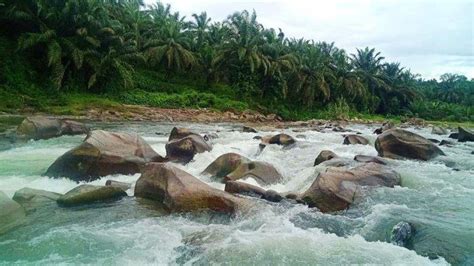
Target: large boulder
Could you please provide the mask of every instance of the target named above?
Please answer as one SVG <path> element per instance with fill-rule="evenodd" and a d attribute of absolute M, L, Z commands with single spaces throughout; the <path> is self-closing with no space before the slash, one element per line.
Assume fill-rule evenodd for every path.
<path fill-rule="evenodd" d="M 440 149 L 430 141 L 419 135 L 402 129 L 391 129 L 379 135 L 375 143 L 375 147 L 378 152 L 379 156 L 397 159 L 404 158 L 424 160 L 428 160 L 440 155 L 444 155 L 443 151 Z"/>
<path fill-rule="evenodd" d="M 333 152 L 328 150 L 324 150 L 322 151 L 321 151 L 315 160 L 313 166 L 316 166 L 322 163 L 323 162 L 330 160 L 334 158 L 338 158 L 338 156 Z"/>
<path fill-rule="evenodd" d="M 258 161 L 253 161 L 245 157 L 235 153 L 227 153 L 219 157 L 206 168 L 203 172 L 203 174 L 208 174 L 214 178 L 225 182 L 230 181 L 234 181 L 250 177 L 254 178 L 260 185 L 268 185 L 281 182 L 283 178 L 279 172 L 269 163 Z"/>
<path fill-rule="evenodd" d="M 57 199 L 57 203 L 61 206 L 68 207 L 101 202 L 118 200 L 127 195 L 123 189 L 117 187 L 109 186 L 96 186 L 84 184 L 77 187 L 71 190 Z"/>
<path fill-rule="evenodd" d="M 48 191 L 29 188 L 25 187 L 15 192 L 14 197 L 13 195 L 13 200 L 17 202 L 21 205 L 28 210 L 32 210 L 39 206 L 46 204 L 55 202 L 62 194 L 57 193 Z"/>
<path fill-rule="evenodd" d="M 206 142 L 204 138 L 198 135 L 189 135 L 179 139 L 174 139 L 170 141 L 165 145 L 166 153 L 166 158 L 172 161 L 187 163 L 194 158 L 195 154 L 202 153 L 206 151 L 211 151 L 212 149 L 211 145 Z"/>
<path fill-rule="evenodd" d="M 235 196 L 227 192 L 213 188 L 186 172 L 168 163 L 151 163 L 146 165 L 142 174 L 136 183 L 135 190 L 135 196 L 137 197 L 149 199 L 157 201 L 161 203 L 171 211 L 183 212 L 205 210 L 209 210 L 227 213 L 234 213 L 244 209 L 250 204 L 248 200 Z"/>
<path fill-rule="evenodd" d="M 468 130 L 461 127 L 458 127 L 458 141 L 461 142 L 474 141 L 474 133 Z"/>
<path fill-rule="evenodd" d="M 16 134 L 19 139 L 32 139 L 37 140 L 44 139 L 48 139 L 65 135 L 75 135 L 86 134 L 89 132 L 89 128 L 85 124 L 78 122 L 70 120 L 66 120 L 43 117 L 38 116 L 36 117 L 31 117 L 25 118 L 22 122 L 17 128 Z"/>
<path fill-rule="evenodd" d="M 343 143 L 343 144 L 347 145 L 354 144 L 358 144 L 365 145 L 369 144 L 369 141 L 365 138 L 361 136 L 353 134 L 345 136 Z"/>
<path fill-rule="evenodd" d="M 438 135 L 443 135 L 448 134 L 448 133 L 447 129 L 437 126 L 433 126 L 432 128 L 432 132 L 430 133 Z"/>
<path fill-rule="evenodd" d="M 324 172 L 320 173 L 309 189 L 300 196 L 302 200 L 311 207 L 317 207 L 323 212 L 332 212 L 346 209 L 353 202 L 363 195 L 361 187 L 369 187 L 380 186 L 393 187 L 400 184 L 401 179 L 399 174 L 393 170 L 383 165 L 375 163 L 368 163 L 351 169 L 329 168 Z"/>
<path fill-rule="evenodd" d="M 45 175 L 52 177 L 67 177 L 76 181 L 89 181 L 97 179 L 104 176 L 115 174 L 132 174 L 139 173 L 142 166 L 149 162 L 160 162 L 166 160 L 156 153 L 140 136 L 130 133 L 120 133 L 97 130 L 89 133 L 83 143 L 75 148 L 67 152 L 56 160 L 48 169 Z"/>
<path fill-rule="evenodd" d="M 22 223 L 26 215 L 24 208 L 18 203 L 9 198 L 6 194 L 0 191 L 0 235 L 8 231 L 13 228 Z"/>

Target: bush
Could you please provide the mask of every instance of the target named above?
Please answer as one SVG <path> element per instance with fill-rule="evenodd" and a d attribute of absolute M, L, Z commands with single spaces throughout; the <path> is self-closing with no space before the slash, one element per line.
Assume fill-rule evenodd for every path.
<path fill-rule="evenodd" d="M 217 97 L 215 94 L 199 92 L 193 90 L 189 90 L 178 94 L 176 93 L 149 92 L 141 90 L 135 90 L 133 91 L 123 93 L 118 96 L 118 101 L 128 104 L 145 105 L 154 107 L 169 108 L 212 108 L 224 111 L 229 110 L 242 111 L 248 108 L 248 104 L 243 102 L 236 101 L 222 97 Z"/>

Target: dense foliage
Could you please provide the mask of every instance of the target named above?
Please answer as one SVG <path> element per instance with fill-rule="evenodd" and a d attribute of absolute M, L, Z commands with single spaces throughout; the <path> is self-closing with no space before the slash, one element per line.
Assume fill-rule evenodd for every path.
<path fill-rule="evenodd" d="M 341 112 L 412 116 L 416 115 L 431 119 L 473 120 L 474 81 L 462 76 L 451 74 L 443 75 L 440 80 L 423 80 L 397 63 L 385 62 L 383 56 L 374 49 L 364 48 L 351 55 L 329 43 L 302 39 L 286 38 L 281 29 L 266 28 L 258 22 L 255 12 L 242 11 L 231 14 L 224 22 L 213 22 L 206 13 L 194 14 L 190 20 L 171 10 L 170 6 L 159 3 L 145 7 L 140 0 L 0 0 L 0 20 L 2 40 L 12 40 L 16 42 L 15 52 L 20 60 L 27 60 L 22 66 L 31 65 L 33 70 L 26 75 L 35 85 L 22 86 L 15 66 L 18 62 L 0 63 L 0 95 L 11 93 L 11 89 L 38 91 L 38 87 L 56 95 L 76 91 L 113 95 L 128 103 L 174 106 L 213 107 L 217 104 L 221 110 L 230 101 L 230 108 L 240 109 L 249 106 L 278 113 L 289 118 L 308 118 L 319 109 L 334 113 Z M 192 83 L 192 90 L 170 91 L 156 83 L 183 79 Z M 178 93 L 182 96 L 169 96 L 170 92 Z"/>

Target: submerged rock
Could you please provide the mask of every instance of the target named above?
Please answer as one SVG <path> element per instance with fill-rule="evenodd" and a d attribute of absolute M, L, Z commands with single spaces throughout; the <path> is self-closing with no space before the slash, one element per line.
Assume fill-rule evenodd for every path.
<path fill-rule="evenodd" d="M 360 155 L 356 155 L 354 158 L 355 161 L 366 163 L 372 162 L 374 163 L 378 163 L 384 165 L 386 165 L 387 164 L 385 160 L 382 158 L 378 156 L 374 156 Z"/>
<path fill-rule="evenodd" d="M 127 193 L 122 189 L 117 187 L 107 186 L 96 186 L 84 184 L 77 187 L 71 190 L 57 199 L 57 203 L 61 206 L 67 207 L 88 204 L 106 201 L 118 200 L 127 195 Z"/>
<path fill-rule="evenodd" d="M 419 135 L 402 129 L 391 129 L 379 135 L 375 143 L 375 147 L 380 156 L 396 159 L 404 158 L 424 160 L 428 160 L 440 155 L 444 155 L 444 152 L 430 141 Z"/>
<path fill-rule="evenodd" d="M 338 156 L 333 152 L 328 150 L 324 150 L 322 151 L 321 151 L 315 160 L 313 166 L 316 166 L 322 163 L 323 162 L 330 160 L 334 158 L 338 158 Z"/>
<path fill-rule="evenodd" d="M 352 134 L 353 135 L 349 135 L 344 138 L 343 144 L 347 145 L 354 144 L 368 145 L 369 143 L 369 141 L 365 138 L 361 136 Z"/>
<path fill-rule="evenodd" d="M 134 174 L 140 172 L 140 167 L 149 162 L 165 161 L 165 159 L 159 155 L 138 135 L 129 133 L 119 133 L 100 130 L 96 130 L 90 132 L 82 144 L 67 152 L 56 160 L 48 169 L 45 175 L 52 177 L 67 177 L 75 181 L 89 181 L 97 179 L 103 176 L 115 174 Z"/>
<path fill-rule="evenodd" d="M 251 202 L 246 199 L 237 197 L 229 193 L 214 188 L 208 185 L 186 172 L 168 163 L 151 163 L 146 165 L 142 174 L 138 180 L 135 187 L 135 196 L 158 201 L 172 211 L 183 212 L 205 210 L 210 210 L 227 213 L 234 213 L 247 207 Z"/>
<path fill-rule="evenodd" d="M 436 139 L 430 138 L 427 139 L 432 142 L 438 144 L 436 143 L 440 143 L 440 141 Z"/>
<path fill-rule="evenodd" d="M 383 165 L 375 163 L 368 163 L 351 169 L 329 168 L 324 172 L 320 173 L 309 189 L 300 196 L 302 200 L 311 207 L 317 207 L 323 212 L 332 212 L 347 209 L 349 205 L 362 196 L 361 187 L 369 187 L 380 186 L 393 187 L 400 184 L 401 178 L 397 172 Z"/>
<path fill-rule="evenodd" d="M 391 232 L 391 237 L 390 239 L 391 243 L 397 245 L 397 246 L 406 247 L 413 236 L 415 232 L 414 229 L 411 224 L 410 224 L 406 222 L 400 222 L 394 226 Z"/>
<path fill-rule="evenodd" d="M 470 142 L 474 141 L 474 133 L 468 130 L 461 127 L 458 127 L 458 141 L 461 142 Z"/>
<path fill-rule="evenodd" d="M 245 157 L 235 153 L 228 153 L 220 156 L 203 171 L 204 174 L 208 174 L 217 179 L 225 182 L 229 181 L 233 181 L 250 177 L 254 178 L 260 185 L 267 185 L 281 182 L 283 178 L 279 172 L 269 163 L 258 161 L 253 161 Z"/>
<path fill-rule="evenodd" d="M 13 195 L 13 200 L 17 202 L 25 208 L 29 210 L 33 209 L 44 204 L 55 202 L 62 194 L 57 193 L 48 191 L 29 188 L 25 187 L 15 192 L 14 197 Z"/>
<path fill-rule="evenodd" d="M 23 139 L 32 139 L 37 140 L 44 139 L 48 139 L 65 135 L 75 135 L 86 134 L 89 132 L 89 128 L 85 124 L 75 121 L 69 120 L 65 120 L 43 117 L 38 116 L 36 117 L 29 117 L 24 119 L 22 123 L 18 127 L 16 132 L 18 138 Z"/>
<path fill-rule="evenodd" d="M 448 134 L 448 130 L 444 128 L 437 126 L 433 126 L 432 128 L 432 132 L 430 133 L 438 135 L 443 135 Z"/>
<path fill-rule="evenodd" d="M 4 193 L 0 190 L 0 235 L 7 232 L 13 228 L 21 224 L 26 215 L 24 208 L 20 204 L 15 201 L 11 199 Z"/>

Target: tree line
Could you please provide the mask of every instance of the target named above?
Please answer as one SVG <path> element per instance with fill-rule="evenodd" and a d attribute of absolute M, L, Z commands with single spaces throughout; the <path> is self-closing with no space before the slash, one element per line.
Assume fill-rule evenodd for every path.
<path fill-rule="evenodd" d="M 164 73 L 167 77 L 180 76 L 202 80 L 211 87 L 215 84 L 227 84 L 241 99 L 254 99 L 260 103 L 272 106 L 281 104 L 298 108 L 319 108 L 332 104 L 342 104 L 359 112 L 372 114 L 415 115 L 420 111 L 430 115 L 432 108 L 439 109 L 441 104 L 452 111 L 455 106 L 458 113 L 472 120 L 472 108 L 474 101 L 474 81 L 457 74 L 445 74 L 438 80 L 424 80 L 396 62 L 386 62 L 381 53 L 372 48 L 357 49 L 355 54 L 350 54 L 331 43 L 304 39 L 288 38 L 281 29 L 267 28 L 258 22 L 256 13 L 247 11 L 235 12 L 221 22 L 213 21 L 205 12 L 194 14 L 188 19 L 177 12 L 172 12 L 171 7 L 160 2 L 146 7 L 141 0 L 0 0 L 0 21 L 3 28 L 2 32 L 17 41 L 17 53 L 26 53 L 45 71 L 52 87 L 59 91 L 67 91 L 70 83 L 79 84 L 82 90 L 97 93 L 114 88 L 122 91 L 133 89 L 136 71 L 143 69 Z"/>

